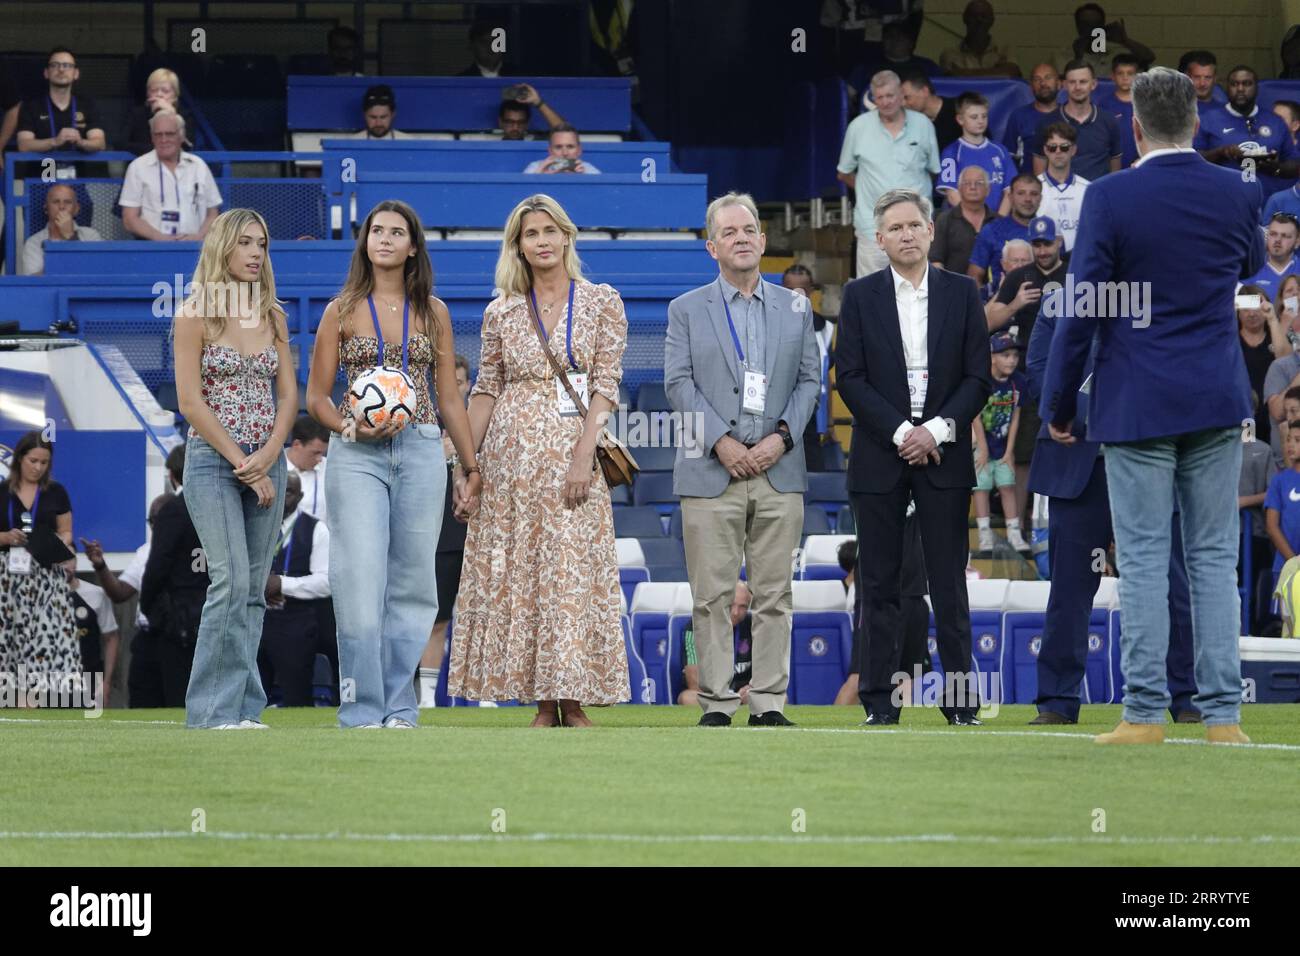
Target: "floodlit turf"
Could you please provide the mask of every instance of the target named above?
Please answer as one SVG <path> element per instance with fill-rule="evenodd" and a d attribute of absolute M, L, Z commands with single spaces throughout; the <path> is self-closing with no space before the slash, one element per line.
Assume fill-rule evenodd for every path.
<path fill-rule="evenodd" d="M 697 729 L 695 709 L 640 706 L 590 710 L 596 730 L 527 729 L 531 711 L 520 708 L 425 710 L 418 731 L 335 730 L 331 710 L 266 711 L 270 731 L 186 731 L 180 711 L 111 711 L 91 721 L 76 713 L 0 710 L 0 865 L 203 864 L 790 864 L 1291 865 L 1300 853 L 1300 816 L 1293 811 L 1300 778 L 1300 705 L 1247 706 L 1243 726 L 1259 746 L 1100 747 L 1080 735 L 1109 730 L 1119 718 L 1118 706 L 1085 707 L 1083 724 L 1029 729 L 1031 707 L 1006 707 L 982 728 L 951 729 L 934 710 L 906 710 L 900 729 L 859 729 L 860 710 L 847 707 L 791 707 L 798 729 L 746 728 L 744 709 L 731 729 Z M 1171 739 L 1203 740 L 1202 727 L 1168 727 Z M 207 832 L 192 833 L 197 812 Z M 1106 832 L 1093 832 L 1102 810 Z"/>

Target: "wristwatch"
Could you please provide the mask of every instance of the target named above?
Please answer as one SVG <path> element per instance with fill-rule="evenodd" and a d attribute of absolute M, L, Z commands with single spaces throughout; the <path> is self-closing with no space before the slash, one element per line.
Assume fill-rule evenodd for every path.
<path fill-rule="evenodd" d="M 791 451 L 794 446 L 794 440 L 787 426 L 783 423 L 778 425 L 776 430 L 783 440 L 785 453 Z"/>

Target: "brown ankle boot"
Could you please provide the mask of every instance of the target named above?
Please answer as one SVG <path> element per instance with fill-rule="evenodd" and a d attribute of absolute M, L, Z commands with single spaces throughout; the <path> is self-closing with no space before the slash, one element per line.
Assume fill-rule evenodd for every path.
<path fill-rule="evenodd" d="M 538 712 L 530 724 L 529 727 L 555 727 L 561 725 L 557 710 L 557 705 L 555 701 L 537 701 Z"/>
<path fill-rule="evenodd" d="M 572 700 L 565 700 L 560 702 L 560 709 L 561 713 L 560 722 L 561 726 L 570 727 L 590 727 L 594 725 L 583 710 L 580 702 Z"/>

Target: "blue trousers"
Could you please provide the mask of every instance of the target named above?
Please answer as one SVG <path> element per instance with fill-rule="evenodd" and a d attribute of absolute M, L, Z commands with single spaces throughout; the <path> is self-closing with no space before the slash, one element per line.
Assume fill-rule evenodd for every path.
<path fill-rule="evenodd" d="M 1089 621 L 1101 574 L 1094 570 L 1096 549 L 1106 550 L 1113 536 L 1104 461 L 1099 456 L 1083 493 L 1077 499 L 1051 498 L 1049 505 L 1049 559 L 1052 581 L 1040 651 L 1037 661 L 1038 694 L 1034 702 L 1040 711 L 1053 711 L 1073 720 L 1078 719 L 1088 648 Z M 1195 693 L 1190 594 L 1179 526 L 1175 519 L 1169 567 L 1170 643 L 1165 665 L 1171 699 L 1170 710 L 1175 719 L 1180 713 L 1194 709 L 1192 699 Z"/>

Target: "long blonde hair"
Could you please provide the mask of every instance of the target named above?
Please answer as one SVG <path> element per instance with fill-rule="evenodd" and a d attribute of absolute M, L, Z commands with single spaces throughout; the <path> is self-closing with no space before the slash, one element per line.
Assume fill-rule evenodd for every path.
<path fill-rule="evenodd" d="M 532 287 L 532 269 L 523 256 L 520 243 L 524 218 L 527 214 L 536 212 L 545 213 L 555 222 L 567 239 L 562 258 L 563 265 L 568 275 L 575 280 L 582 279 L 581 263 L 576 249 L 577 227 L 557 201 L 545 194 L 536 194 L 521 201 L 510 214 L 505 226 L 500 254 L 495 273 L 495 283 L 498 296 L 507 297 L 513 294 L 526 295 Z"/>
<path fill-rule="evenodd" d="M 265 220 L 255 209 L 236 208 L 221 214 L 213 222 L 204 240 L 190 285 L 194 288 L 186 300 L 186 311 L 196 309 L 204 324 L 205 342 L 217 342 L 224 332 L 227 318 L 242 300 L 251 303 L 256 310 L 258 320 L 270 323 L 275 341 L 285 341 L 275 315 L 285 313 L 276 295 L 270 253 L 270 233 Z M 255 284 L 242 282 L 231 276 L 228 263 L 245 228 L 254 223 L 262 228 L 267 240 L 267 254 L 261 265 Z M 252 286 L 245 299 L 244 290 Z"/>
<path fill-rule="evenodd" d="M 367 216 L 357 238 L 347 277 L 336 299 L 340 324 L 362 302 L 372 294 L 374 287 L 374 267 L 368 255 L 368 237 L 375 217 L 382 212 L 393 212 L 402 216 L 406 223 L 414 254 L 405 260 L 403 270 L 404 293 L 416 320 L 416 331 L 423 331 L 429 341 L 436 362 L 438 355 L 438 319 L 431 303 L 434 284 L 434 276 L 424 231 L 417 213 L 410 205 L 399 200 L 384 200 L 375 205 Z"/>

